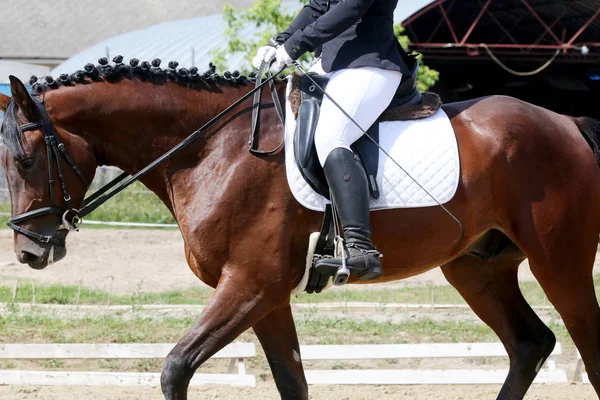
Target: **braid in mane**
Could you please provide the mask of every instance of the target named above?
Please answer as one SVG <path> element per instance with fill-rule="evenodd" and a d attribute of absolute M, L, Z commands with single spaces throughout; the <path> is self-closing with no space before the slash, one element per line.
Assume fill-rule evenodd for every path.
<path fill-rule="evenodd" d="M 202 89 L 218 84 L 228 84 L 234 86 L 244 85 L 255 82 L 256 76 L 254 71 L 248 76 L 241 75 L 239 71 L 224 72 L 222 76 L 218 74 L 216 66 L 212 63 L 209 64 L 209 69 L 200 75 L 197 67 L 178 69 L 178 62 L 174 61 L 169 62 L 167 70 L 160 68 L 161 60 L 157 58 L 149 62 L 132 58 L 127 65 L 123 63 L 123 56 L 119 55 L 112 59 L 113 63 L 111 65 L 106 57 L 99 58 L 97 66 L 91 63 L 86 64 L 83 69 L 70 74 L 62 74 L 56 79 L 51 76 L 42 77 L 32 76 L 28 82 L 32 87 L 34 92 L 39 93 L 65 86 L 72 86 L 76 84 L 88 84 L 103 81 L 115 83 L 123 79 L 132 79 L 136 78 L 145 81 L 151 82 L 158 85 L 173 82 L 194 89 Z"/>

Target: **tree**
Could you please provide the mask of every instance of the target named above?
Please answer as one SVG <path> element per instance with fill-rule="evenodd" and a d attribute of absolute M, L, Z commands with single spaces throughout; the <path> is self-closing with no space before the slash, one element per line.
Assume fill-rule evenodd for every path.
<path fill-rule="evenodd" d="M 256 0 L 247 11 L 238 11 L 230 4 L 225 4 L 223 16 L 226 23 L 225 36 L 228 42 L 227 48 L 213 52 L 215 66 L 222 70 L 227 70 L 227 58 L 232 54 L 240 52 L 244 54 L 249 66 L 258 48 L 268 42 L 270 38 L 274 37 L 280 32 L 287 28 L 297 13 L 298 9 L 287 9 L 283 7 L 280 0 Z M 421 64 L 418 75 L 418 89 L 425 92 L 439 80 L 439 72 Z M 395 24 L 394 29 L 395 34 L 403 48 L 407 49 L 410 42 L 408 36 L 404 35 L 404 28 L 399 24 Z M 300 60 L 303 65 L 307 67 L 313 55 L 309 53 L 302 56 Z M 252 28 L 252 37 L 245 36 Z M 305 5 L 309 0 L 300 0 Z M 422 63 L 422 55 L 418 55 L 419 59 Z M 249 73 L 249 68 L 242 73 Z"/>

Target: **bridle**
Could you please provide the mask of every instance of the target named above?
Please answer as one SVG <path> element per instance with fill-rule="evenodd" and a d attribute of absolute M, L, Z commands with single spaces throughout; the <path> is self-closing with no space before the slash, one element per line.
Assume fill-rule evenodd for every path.
<path fill-rule="evenodd" d="M 31 219 L 47 215 L 58 215 L 62 217 L 62 226 L 58 229 L 77 230 L 81 221 L 78 216 L 79 211 L 72 206 L 72 200 L 66 185 L 61 159 L 65 160 L 79 177 L 87 190 L 90 185 L 81 170 L 73 160 L 65 146 L 60 139 L 49 118 L 42 100 L 36 93 L 31 96 L 40 121 L 18 125 L 19 132 L 23 137 L 23 132 L 35 130 L 43 131 L 47 154 L 48 180 L 50 200 L 50 206 L 38 208 L 9 218 L 8 226 L 17 232 L 43 243 L 50 243 L 64 246 L 65 238 L 59 238 L 49 235 L 44 235 L 22 228 L 19 224 Z M 56 162 L 57 175 L 63 192 L 63 199 L 66 205 L 66 209 L 60 207 L 54 203 L 54 186 L 55 182 L 54 169 L 54 162 Z"/>
<path fill-rule="evenodd" d="M 260 104 L 260 90 L 269 83 L 277 113 L 283 125 L 283 112 L 280 106 L 275 87 L 272 82 L 284 69 L 268 76 L 266 80 L 261 79 L 263 71 L 268 71 L 268 66 L 264 62 L 258 73 L 259 77 L 256 81 L 256 87 L 243 96 L 181 142 L 147 166 L 132 176 L 124 172 L 85 199 L 80 209 L 73 208 L 71 199 L 65 182 L 61 160 L 63 157 L 80 178 L 87 191 L 90 185 L 58 136 L 51 122 L 44 105 L 38 94 L 32 94 L 33 103 L 40 118 L 40 122 L 32 122 L 17 126 L 22 137 L 24 132 L 38 129 L 43 132 L 47 153 L 49 179 L 50 206 L 40 208 L 11 217 L 7 225 L 17 232 L 42 243 L 50 243 L 65 246 L 65 239 L 48 235 L 43 235 L 23 228 L 17 224 L 31 219 L 47 215 L 61 215 L 62 223 L 58 230 L 78 230 L 83 218 L 89 214 L 105 202 L 148 173 L 161 163 L 170 158 L 186 146 L 192 142 L 229 112 L 249 98 L 254 95 L 254 100 L 252 118 L 252 129 L 248 144 L 249 151 L 254 154 L 260 156 L 270 155 L 278 151 L 283 145 L 283 140 L 274 150 L 262 151 L 253 148 L 258 131 L 258 124 Z M 56 161 L 58 176 L 63 192 L 63 198 L 67 208 L 63 209 L 54 204 L 54 160 Z"/>

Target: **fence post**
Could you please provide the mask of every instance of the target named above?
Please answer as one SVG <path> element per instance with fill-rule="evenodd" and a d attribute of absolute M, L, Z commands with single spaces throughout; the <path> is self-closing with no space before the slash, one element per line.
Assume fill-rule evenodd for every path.
<path fill-rule="evenodd" d="M 110 300 L 112 293 L 114 278 L 114 276 L 111 276 L 111 281 L 109 291 L 107 295 L 107 301 L 106 306 L 108 307 L 110 304 Z"/>
<path fill-rule="evenodd" d="M 76 296 L 76 305 L 78 308 L 80 301 L 80 296 L 82 281 L 82 279 L 80 279 L 78 283 L 78 288 Z"/>
<path fill-rule="evenodd" d="M 32 297 L 31 301 L 32 307 L 35 306 L 36 302 L 35 285 L 33 281 L 31 282 L 32 290 Z"/>
<path fill-rule="evenodd" d="M 135 300 L 136 305 L 139 305 L 140 303 L 140 299 L 141 288 L 143 283 L 143 279 L 142 278 L 138 284 L 137 283 L 136 301 Z"/>
<path fill-rule="evenodd" d="M 15 283 L 13 290 L 12 301 L 14 303 L 16 302 L 17 294 L 19 286 L 19 281 L 18 279 Z"/>
<path fill-rule="evenodd" d="M 432 286 L 431 291 L 431 308 L 433 311 L 434 307 L 434 299 L 435 291 L 435 287 Z"/>

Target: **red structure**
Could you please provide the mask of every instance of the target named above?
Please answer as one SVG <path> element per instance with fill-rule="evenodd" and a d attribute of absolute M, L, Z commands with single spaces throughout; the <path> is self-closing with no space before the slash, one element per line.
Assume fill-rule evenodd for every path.
<path fill-rule="evenodd" d="M 598 104 L 600 93 L 600 0 L 436 0 L 405 20 L 403 24 L 411 40 L 410 48 L 424 54 L 425 63 L 441 72 L 440 90 L 446 99 L 455 100 L 487 94 L 502 93 L 513 95 L 570 114 L 586 113 L 600 117 L 600 105 L 596 111 L 589 105 L 574 103 L 588 101 Z M 562 96 L 562 103 L 551 104 L 556 94 Z M 565 99 L 574 98 L 567 106 Z"/>
<path fill-rule="evenodd" d="M 437 0 L 407 19 L 404 24 L 413 39 L 411 47 L 433 54 L 454 57 L 478 55 L 484 44 L 491 49 L 497 50 L 499 55 L 531 59 L 544 56 L 548 51 L 561 50 L 566 59 L 577 59 L 582 61 L 599 62 L 600 52 L 600 2 L 591 0 L 580 1 L 516 0 L 491 0 L 483 1 Z M 586 54 L 585 45 L 589 53 Z"/>

